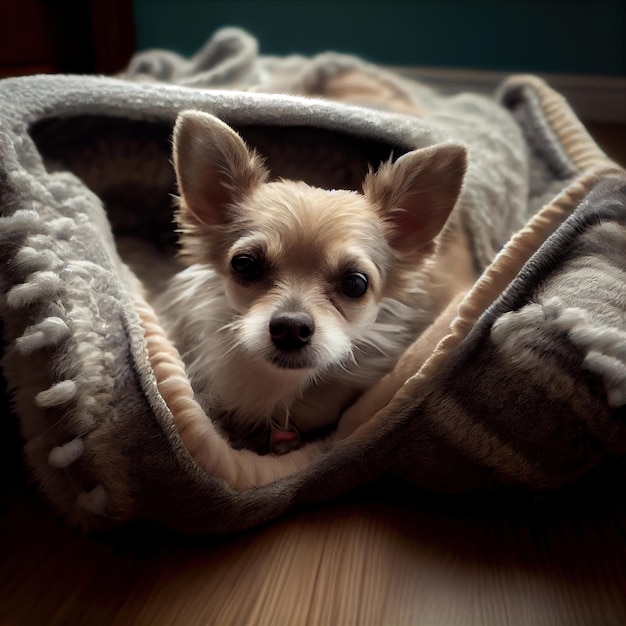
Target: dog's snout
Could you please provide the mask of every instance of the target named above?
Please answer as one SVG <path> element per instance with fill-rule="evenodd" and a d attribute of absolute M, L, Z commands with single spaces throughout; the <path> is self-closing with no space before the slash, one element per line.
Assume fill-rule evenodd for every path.
<path fill-rule="evenodd" d="M 302 312 L 282 313 L 274 315 L 271 320 L 269 326 L 269 330 L 272 341 L 275 346 L 281 350 L 293 351 L 301 348 L 308 343 L 314 333 L 315 328 L 313 318 L 308 313 Z"/>

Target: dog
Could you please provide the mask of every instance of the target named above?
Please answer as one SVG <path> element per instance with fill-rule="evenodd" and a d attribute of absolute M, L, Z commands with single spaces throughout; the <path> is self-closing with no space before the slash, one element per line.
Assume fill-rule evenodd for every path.
<path fill-rule="evenodd" d="M 323 189 L 299 181 L 272 179 L 262 159 L 231 127 L 208 113 L 185 110 L 176 119 L 173 136 L 173 159 L 179 194 L 176 214 L 184 269 L 174 275 L 158 298 L 155 306 L 170 337 L 183 358 L 194 393 L 209 416 L 220 425 L 234 443 L 266 452 L 283 453 L 297 447 L 301 438 L 335 425 L 342 412 L 360 393 L 390 371 L 401 354 L 448 303 L 470 270 L 459 270 L 455 250 L 463 249 L 462 230 L 451 217 L 462 187 L 467 157 L 463 144 L 445 143 L 417 149 L 365 173 L 361 190 Z"/>

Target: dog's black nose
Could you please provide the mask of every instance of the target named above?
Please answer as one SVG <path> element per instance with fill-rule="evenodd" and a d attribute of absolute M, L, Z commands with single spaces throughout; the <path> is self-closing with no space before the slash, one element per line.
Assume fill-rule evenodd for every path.
<path fill-rule="evenodd" d="M 278 349 L 286 351 L 293 351 L 301 348 L 308 343 L 313 335 L 315 327 L 313 318 L 308 313 L 302 312 L 281 313 L 274 315 L 270 321 L 269 328 L 270 335 L 273 343 Z"/>

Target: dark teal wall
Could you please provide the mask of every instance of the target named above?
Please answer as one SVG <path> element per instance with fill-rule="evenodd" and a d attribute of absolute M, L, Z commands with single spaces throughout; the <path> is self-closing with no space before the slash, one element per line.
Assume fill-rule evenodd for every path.
<path fill-rule="evenodd" d="M 174 49 L 189 56 L 218 28 L 225 25 L 236 25 L 247 29 L 259 39 L 262 54 L 314 53 L 330 50 L 354 53 L 378 63 L 419 66 L 441 66 L 512 71 L 557 72 L 588 74 L 626 75 L 626 2 L 602 0 L 573 1 L 555 0 L 466 0 L 389 0 L 385 1 L 353 0 L 315 1 L 298 0 L 134 0 L 138 50 L 155 47 Z"/>

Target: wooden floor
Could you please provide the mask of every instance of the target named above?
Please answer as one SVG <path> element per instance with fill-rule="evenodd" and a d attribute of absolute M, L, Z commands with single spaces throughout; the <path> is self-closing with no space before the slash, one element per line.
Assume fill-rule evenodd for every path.
<path fill-rule="evenodd" d="M 569 497 L 541 503 L 487 501 L 478 497 L 436 498 L 390 482 L 371 486 L 342 501 L 293 514 L 266 527 L 228 538 L 179 538 L 148 528 L 134 528 L 100 537 L 88 537 L 70 530 L 27 488 L 5 489 L 1 527 L 0 618 L 1 625 L 181 625 L 402 625 L 445 626 L 464 625 L 626 625 L 626 506 L 608 498 L 588 495 L 583 503 Z"/>
<path fill-rule="evenodd" d="M 303 625 L 516 626 L 626 625 L 626 507 L 622 488 L 608 492 L 555 498 L 542 503 L 488 501 L 475 497 L 447 498 L 428 496 L 390 481 L 365 488 L 342 501 L 294 513 L 263 528 L 229 538 L 182 538 L 139 527 L 101 537 L 88 537 L 67 528 L 23 480 L 16 451 L 18 436 L 5 435 L 0 444 L 0 626 L 84 625 L 89 626 Z M 595 128 L 594 132 L 608 154 L 626 164 L 625 129 Z"/>

